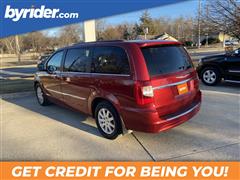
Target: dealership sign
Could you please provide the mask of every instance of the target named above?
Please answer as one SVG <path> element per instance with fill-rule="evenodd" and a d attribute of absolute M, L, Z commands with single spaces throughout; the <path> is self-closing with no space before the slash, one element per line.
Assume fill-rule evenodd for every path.
<path fill-rule="evenodd" d="M 46 8 L 45 5 L 43 5 L 39 8 L 33 8 L 35 7 L 28 8 L 24 8 L 20 9 L 16 8 L 13 8 L 9 5 L 7 5 L 6 8 L 4 18 L 8 18 L 15 22 L 18 21 L 23 18 L 61 18 L 78 18 L 80 14 L 76 13 L 62 13 L 61 14 L 60 9 L 52 8 L 54 9 L 48 8 Z"/>
<path fill-rule="evenodd" d="M 86 20 L 96 19 L 100 18 L 129 12 L 161 6 L 184 1 L 185 0 L 150 0 L 138 0 L 140 1 L 132 0 L 112 0 L 98 1 L 94 0 L 84 1 L 61 1 L 49 0 L 35 1 L 1 1 L 0 12 L 0 38 L 1 38 L 16 34 L 20 34 L 55 27 L 64 26 L 64 25 L 82 22 Z"/>

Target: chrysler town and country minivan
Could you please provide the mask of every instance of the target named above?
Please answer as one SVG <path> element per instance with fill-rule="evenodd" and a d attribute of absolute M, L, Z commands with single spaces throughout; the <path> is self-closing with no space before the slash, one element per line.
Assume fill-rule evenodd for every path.
<path fill-rule="evenodd" d="M 155 133 L 172 128 L 190 119 L 199 111 L 201 102 L 201 93 L 199 89 L 199 80 L 190 58 L 187 52 L 179 42 L 169 41 L 122 41 L 104 41 L 78 44 L 58 50 L 48 58 L 41 70 L 36 73 L 35 78 L 35 88 L 38 101 L 41 105 L 47 105 L 50 101 L 90 115 L 94 117 L 98 128 L 101 134 L 106 138 L 113 139 L 127 130 L 130 130 Z"/>

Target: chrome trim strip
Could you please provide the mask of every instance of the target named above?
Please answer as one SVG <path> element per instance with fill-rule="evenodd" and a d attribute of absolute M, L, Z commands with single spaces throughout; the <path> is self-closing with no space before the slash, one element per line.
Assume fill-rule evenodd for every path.
<path fill-rule="evenodd" d="M 227 82 L 240 83 L 240 81 L 230 80 L 223 80 Z"/>
<path fill-rule="evenodd" d="M 188 79 L 174 83 L 169 84 L 155 87 L 154 86 L 153 90 L 163 89 L 164 88 L 173 86 L 185 83 L 193 79 L 194 78 L 190 78 Z"/>
<path fill-rule="evenodd" d="M 128 77 L 131 75 L 127 74 L 112 74 L 98 73 L 91 73 L 77 72 L 70 72 L 66 71 L 64 72 L 63 70 L 62 74 L 66 73 L 73 74 L 81 74 L 85 75 L 83 74 L 90 75 L 100 75 L 113 76 L 117 76 Z"/>
<path fill-rule="evenodd" d="M 166 119 L 166 121 L 170 121 L 185 115 L 189 113 L 195 109 L 199 106 L 200 106 L 200 103 L 199 103 L 190 109 L 181 114 L 178 115 L 170 118 L 168 119 Z"/>
<path fill-rule="evenodd" d="M 86 100 L 86 98 L 81 97 L 73 95 L 66 93 L 61 92 L 50 89 L 46 88 L 46 90 L 59 94 L 72 97 L 78 99 L 82 100 Z"/>
<path fill-rule="evenodd" d="M 229 72 L 236 73 L 240 73 L 240 70 L 229 70 Z"/>

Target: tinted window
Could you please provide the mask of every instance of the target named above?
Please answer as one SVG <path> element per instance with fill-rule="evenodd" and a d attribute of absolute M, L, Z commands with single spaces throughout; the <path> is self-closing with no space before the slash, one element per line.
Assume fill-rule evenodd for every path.
<path fill-rule="evenodd" d="M 129 74 L 129 65 L 127 55 L 125 51 L 121 48 L 117 47 L 96 47 L 94 50 L 94 54 L 92 66 L 91 65 L 92 72 L 99 73 L 119 74 Z"/>
<path fill-rule="evenodd" d="M 147 66 L 150 76 L 158 75 L 163 74 L 175 72 L 187 69 L 192 67 L 192 63 L 191 63 L 188 55 L 182 46 L 159 46 L 157 47 L 147 47 L 142 49 L 142 52 L 144 56 Z"/>
<path fill-rule="evenodd" d="M 47 64 L 47 67 L 52 66 L 54 66 L 58 72 L 60 70 L 62 57 L 63 55 L 63 51 L 58 51 L 60 52 L 55 53 L 50 59 Z"/>
<path fill-rule="evenodd" d="M 69 49 L 67 52 L 64 65 L 64 69 L 65 71 L 80 72 L 89 72 L 90 70 L 90 50 L 85 48 L 80 48 L 78 49 Z"/>

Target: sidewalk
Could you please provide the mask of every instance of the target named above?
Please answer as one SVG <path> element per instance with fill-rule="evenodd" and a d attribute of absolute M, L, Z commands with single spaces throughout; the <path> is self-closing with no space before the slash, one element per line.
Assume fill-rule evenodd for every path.
<path fill-rule="evenodd" d="M 195 48 L 197 49 L 188 49 L 186 50 L 190 53 L 201 53 L 216 52 L 225 52 L 225 49 L 223 47 L 217 48 L 209 48 L 203 47 L 199 49 Z"/>
<path fill-rule="evenodd" d="M 36 63 L 32 64 L 23 64 L 25 63 L 18 65 L 18 64 L 4 65 L 3 61 L 0 67 L 0 69 L 12 68 L 16 68 L 29 67 L 35 67 L 38 65 Z"/>

